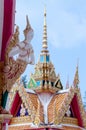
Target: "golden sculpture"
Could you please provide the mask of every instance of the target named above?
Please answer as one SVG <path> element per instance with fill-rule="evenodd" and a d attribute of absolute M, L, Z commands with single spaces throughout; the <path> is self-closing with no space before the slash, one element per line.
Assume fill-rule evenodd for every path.
<path fill-rule="evenodd" d="M 32 45 L 30 43 L 33 37 L 33 29 L 32 29 L 28 19 L 28 17 L 26 17 L 27 23 L 26 27 L 24 31 L 24 35 L 25 37 L 24 41 L 20 42 L 19 41 L 19 27 L 17 26 L 15 30 L 15 32 L 12 37 L 6 49 L 5 60 L 4 62 L 0 63 L 0 74 L 3 76 L 0 76 L 0 86 L 2 86 L 2 88 L 0 90 L 0 95 L 2 95 L 7 90 L 8 93 L 12 87 L 12 86 L 25 70 L 28 63 L 29 64 L 34 64 L 34 53 Z M 14 59 L 14 58 L 17 53 L 18 57 L 19 58 Z"/>

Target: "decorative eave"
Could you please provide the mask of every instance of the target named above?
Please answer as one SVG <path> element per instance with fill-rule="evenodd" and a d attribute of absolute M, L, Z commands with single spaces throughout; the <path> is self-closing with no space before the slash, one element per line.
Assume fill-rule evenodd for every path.
<path fill-rule="evenodd" d="M 41 125 L 38 126 L 31 123 L 25 123 L 27 124 L 24 123 L 21 125 L 22 124 L 18 125 L 9 125 L 8 130 L 19 130 L 17 129 L 26 130 L 32 130 L 39 129 L 37 130 L 43 129 L 47 129 L 45 128 L 50 129 L 50 128 L 53 129 L 63 130 L 63 129 L 61 125 L 54 126 L 48 125 L 47 126 L 45 125 L 39 126 Z"/>
<path fill-rule="evenodd" d="M 41 129 L 47 129 L 45 128 L 50 129 L 55 130 L 53 129 L 58 130 L 56 129 L 61 130 L 86 130 L 82 128 L 77 126 L 72 125 L 68 125 L 64 124 L 53 126 L 49 125 L 47 126 L 45 125 L 37 127 L 39 126 L 35 125 L 32 124 L 27 123 L 25 123 L 27 124 L 24 124 L 16 126 L 17 125 L 10 126 L 9 125 L 8 130 L 19 130 L 17 129 L 25 130 L 23 129 L 28 130 L 26 129 L 31 130 L 35 129 L 34 130 L 36 129 L 40 130 Z M 32 127 L 30 126 L 32 125 Z"/>
<path fill-rule="evenodd" d="M 62 124 L 62 126 L 63 130 L 84 130 L 86 129 L 72 124 L 70 125 L 71 124 L 67 125 L 69 124 Z"/>
<path fill-rule="evenodd" d="M 36 93 L 42 93 L 43 92 L 48 93 L 52 93 L 52 94 L 56 93 L 59 89 L 51 86 L 50 84 L 46 84 L 44 85 L 45 86 L 41 85 L 37 88 L 35 89 Z"/>
<path fill-rule="evenodd" d="M 78 122 L 77 118 L 65 117 L 64 117 L 62 121 L 62 124 L 65 124 L 63 125 L 68 124 L 78 126 Z"/>
<path fill-rule="evenodd" d="M 32 121 L 30 117 L 31 116 L 24 116 L 20 117 L 13 117 L 11 120 L 10 125 L 15 125 L 20 124 L 20 125 L 24 123 L 32 123 Z"/>

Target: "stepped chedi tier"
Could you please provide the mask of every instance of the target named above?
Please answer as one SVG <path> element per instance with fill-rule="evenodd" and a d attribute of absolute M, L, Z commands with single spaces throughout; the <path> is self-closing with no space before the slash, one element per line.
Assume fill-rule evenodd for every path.
<path fill-rule="evenodd" d="M 85 130 L 86 128 L 86 115 L 83 107 L 79 85 L 78 87 L 79 81 L 78 70 L 78 66 L 77 66 L 75 75 L 74 77 L 73 86 L 71 86 L 67 85 L 67 89 L 63 89 L 63 86 L 61 82 L 60 75 L 56 75 L 55 69 L 51 59 L 50 58 L 49 49 L 48 51 L 47 33 L 46 14 L 46 9 L 44 9 L 44 17 L 43 36 L 42 47 L 39 59 L 36 65 L 35 64 L 35 69 L 33 74 L 31 74 L 29 82 L 26 89 L 23 85 L 20 80 L 19 78 L 10 90 L 9 95 L 7 101 L 7 108 L 13 116 L 10 121 L 9 125 L 8 126 L 8 130 L 19 130 L 17 129 L 26 130 L 37 130 L 35 129 L 42 130 Z"/>

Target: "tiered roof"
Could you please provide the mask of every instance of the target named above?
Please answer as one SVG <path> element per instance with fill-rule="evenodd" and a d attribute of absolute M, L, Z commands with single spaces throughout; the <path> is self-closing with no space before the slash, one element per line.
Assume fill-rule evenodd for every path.
<path fill-rule="evenodd" d="M 36 89 L 40 89 L 41 86 L 41 89 L 47 89 L 49 90 L 52 86 L 52 90 L 53 89 L 56 91 L 62 89 L 63 87 L 61 83 L 59 75 L 57 77 L 56 74 L 55 69 L 53 64 L 52 63 L 50 59 L 50 55 L 48 50 L 47 35 L 47 31 L 46 16 L 46 8 L 44 11 L 44 25 L 43 34 L 42 49 L 40 55 L 39 61 L 38 62 L 35 66 L 35 73 L 31 75 L 31 77 L 30 81 L 28 85 L 29 88 Z"/>

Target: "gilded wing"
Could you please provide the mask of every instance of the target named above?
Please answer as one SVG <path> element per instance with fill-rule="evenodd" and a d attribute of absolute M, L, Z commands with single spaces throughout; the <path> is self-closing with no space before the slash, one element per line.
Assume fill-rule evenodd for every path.
<path fill-rule="evenodd" d="M 11 50 L 19 41 L 19 28 L 20 27 L 16 26 L 15 32 L 12 37 L 9 43 L 8 44 L 7 48 L 6 49 L 5 60 L 5 64 L 9 64 L 10 60 L 10 59 L 8 55 Z"/>

